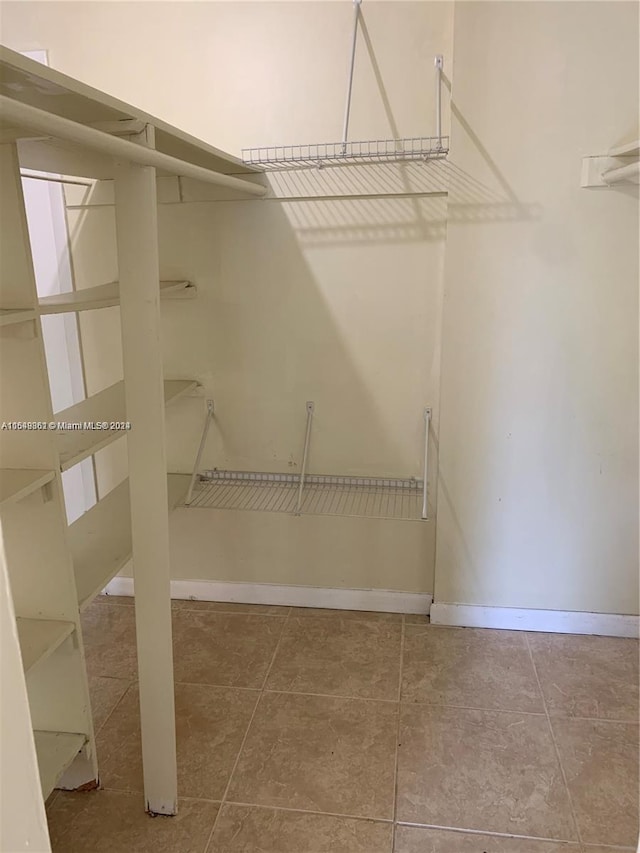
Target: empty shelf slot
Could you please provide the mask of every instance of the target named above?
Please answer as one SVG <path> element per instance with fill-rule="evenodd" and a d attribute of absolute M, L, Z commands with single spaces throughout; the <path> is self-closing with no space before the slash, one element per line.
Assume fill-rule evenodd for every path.
<path fill-rule="evenodd" d="M 87 739 L 83 734 L 60 732 L 34 731 L 34 738 L 38 761 L 40 779 L 43 797 L 46 799 L 55 787 L 59 779 L 70 766 L 85 744 Z"/>
<path fill-rule="evenodd" d="M 305 479 L 300 514 L 341 516 L 422 521 L 423 482 L 413 479 L 361 478 L 326 475 L 312 475 Z M 292 513 L 296 508 L 299 486 L 299 476 L 250 472 L 215 471 L 204 474 L 189 508 L 226 509 Z"/>
<path fill-rule="evenodd" d="M 120 381 L 83 401 L 54 415 L 57 421 L 69 424 L 102 423 L 122 423 L 126 421 L 126 412 L 124 382 Z M 71 429 L 58 431 L 56 435 L 60 456 L 61 471 L 67 470 L 124 435 L 127 431 L 120 429 Z M 165 405 L 197 388 L 197 382 L 193 380 L 166 380 L 164 384 Z"/>
<path fill-rule="evenodd" d="M 24 670 L 26 674 L 30 669 L 53 653 L 75 629 L 75 625 L 71 622 L 52 620 L 25 618 L 17 617 L 16 622 Z"/>
<path fill-rule="evenodd" d="M 24 308 L 22 309 L 0 309 L 0 326 L 5 326 L 28 321 L 36 319 L 36 312 L 32 309 Z"/>
<path fill-rule="evenodd" d="M 119 282 L 112 282 L 102 285 L 42 298 L 38 303 L 40 314 L 49 314 L 75 312 L 100 309 L 120 305 Z M 196 295 L 197 288 L 188 281 L 160 281 L 160 298 L 188 298 Z"/>
<path fill-rule="evenodd" d="M 0 470 L 0 506 L 17 502 L 48 483 L 54 479 L 55 475 L 54 471 L 38 469 L 13 469 L 5 468 Z"/>
<path fill-rule="evenodd" d="M 98 595 L 115 575 L 128 563 L 132 556 L 132 544 L 129 487 L 128 479 L 117 487 L 69 527 L 69 538 L 74 568 L 79 607 L 83 609 Z M 184 498 L 189 485 L 190 475 L 168 475 L 168 511 Z"/>

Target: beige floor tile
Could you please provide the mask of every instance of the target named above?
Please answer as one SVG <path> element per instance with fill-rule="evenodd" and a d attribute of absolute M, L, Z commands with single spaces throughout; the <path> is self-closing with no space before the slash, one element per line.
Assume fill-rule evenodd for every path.
<path fill-rule="evenodd" d="M 141 795 L 98 790 L 93 792 L 79 793 L 60 792 L 49 814 L 49 827 L 53 853 L 202 853 L 214 823 L 219 806 L 212 803 L 180 800 L 178 815 L 170 817 L 151 817 L 144 812 L 144 800 Z"/>
<path fill-rule="evenodd" d="M 94 731 L 97 733 L 125 693 L 132 682 L 127 679 L 99 676 L 89 676 L 89 688 L 94 727 Z"/>
<path fill-rule="evenodd" d="M 403 617 L 401 613 L 392 613 L 373 611 L 356 611 L 336 609 L 300 607 L 291 607 L 291 616 L 300 617 L 310 616 L 313 617 L 335 617 L 343 619 L 352 619 L 358 621 L 364 621 L 362 620 L 393 622 L 401 623 Z"/>
<path fill-rule="evenodd" d="M 285 620 L 277 617 L 253 616 L 177 610 L 173 618 L 174 668 L 176 681 L 203 684 L 255 688 L 261 688 L 282 630 Z"/>
<path fill-rule="evenodd" d="M 252 806 L 225 805 L 216 825 L 216 829 L 207 853 L 391 853 L 392 833 L 392 824 L 322 815 L 291 812 Z"/>
<path fill-rule="evenodd" d="M 405 614 L 404 618 L 405 624 L 409 625 L 410 624 L 422 625 L 423 626 L 429 624 L 429 616 L 425 614 Z"/>
<path fill-rule="evenodd" d="M 399 758 L 397 816 L 400 821 L 565 840 L 576 840 L 569 802 L 546 717 L 512 712 L 474 711 L 432 706 L 407 705 L 402 708 Z"/>
<path fill-rule="evenodd" d="M 529 641 L 548 709 L 551 715 L 574 716 L 635 721 L 638 719 L 638 641 L 633 639 L 555 634 L 529 634 Z"/>
<path fill-rule="evenodd" d="M 525 637 L 521 632 L 429 626 L 421 627 L 410 625 L 405 628 L 402 695 L 403 701 L 459 706 L 472 708 L 543 712 L 544 707 Z"/>
<path fill-rule="evenodd" d="M 379 621 L 361 621 L 334 618 L 290 617 L 286 627 L 266 685 L 267 689 L 379 699 L 398 700 L 402 624 Z"/>
<path fill-rule="evenodd" d="M 630 846 L 637 844 L 638 834 L 638 734 L 637 724 L 554 718 L 552 724 L 560 757 L 566 776 L 582 839 L 584 843 Z"/>
<path fill-rule="evenodd" d="M 82 628 L 88 674 L 93 675 L 129 679 L 137 678 L 137 658 L 136 647 L 135 614 L 133 607 L 94 603 L 82 614 Z"/>
<path fill-rule="evenodd" d="M 396 829 L 395 853 L 581 853 L 581 847 L 576 843 L 553 842 L 528 839 L 509 838 L 480 834 L 412 827 L 400 826 Z"/>
<path fill-rule="evenodd" d="M 106 594 L 100 594 L 95 598 L 95 602 L 98 603 L 128 606 L 135 606 L 135 596 L 121 596 Z"/>
<path fill-rule="evenodd" d="M 582 849 L 582 853 L 636 853 L 637 850 L 637 846 L 631 847 L 620 847 L 583 845 Z"/>
<path fill-rule="evenodd" d="M 229 602 L 219 602 L 187 599 L 179 601 L 175 600 L 172 602 L 176 609 L 226 613 L 241 613 L 251 615 L 267 615 L 286 616 L 291 608 L 286 606 L 266 605 L 249 604 Z"/>
<path fill-rule="evenodd" d="M 231 783 L 228 797 L 231 801 L 389 820 L 392 816 L 397 719 L 397 707 L 395 703 L 277 693 L 265 693 L 260 701 Z"/>
<path fill-rule="evenodd" d="M 178 763 L 178 791 L 183 796 L 217 800 L 222 798 L 259 695 L 254 691 L 196 685 L 178 685 L 176 687 L 176 724 Z M 97 746 L 101 784 L 106 788 L 139 792 L 143 790 L 138 695 L 136 688 L 131 688 L 98 735 Z"/>

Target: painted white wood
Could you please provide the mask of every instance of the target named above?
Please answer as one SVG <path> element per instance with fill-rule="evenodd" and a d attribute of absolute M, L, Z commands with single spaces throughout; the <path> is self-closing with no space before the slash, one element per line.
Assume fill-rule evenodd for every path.
<path fill-rule="evenodd" d="M 75 623 L 59 620 L 30 619 L 17 618 L 16 622 L 24 670 L 26 673 L 37 664 L 43 661 L 59 647 L 66 638 L 72 634 L 75 629 Z"/>
<path fill-rule="evenodd" d="M 132 549 L 131 523 L 129 493 L 129 482 L 125 481 L 111 492 L 69 527 L 69 541 L 73 560 L 79 606 L 81 610 L 87 606 L 108 582 L 131 559 Z"/>
<path fill-rule="evenodd" d="M 0 309 L 0 326 L 7 326 L 32 320 L 34 320 L 36 315 L 33 309 L 26 308 L 24 309 Z"/>
<path fill-rule="evenodd" d="M 81 733 L 88 746 L 78 758 L 71 756 L 73 785 L 91 783 L 97 779 L 92 721 L 72 562 L 66 538 L 66 521 L 60 477 L 56 474 L 46 485 L 45 501 L 39 493 L 25 494 L 18 503 L 5 503 L 0 519 L 2 546 L 9 576 L 14 612 L 21 619 L 59 620 L 73 624 L 74 638 L 58 644 L 54 654 L 47 654 L 60 638 L 59 633 L 44 650 L 35 641 L 28 653 L 40 658 L 40 664 L 30 669 L 27 685 L 31 726 L 40 731 Z M 37 295 L 17 152 L 15 145 L 1 145 L 0 150 L 0 255 L 0 301 L 5 308 L 30 306 L 36 311 Z M 35 333 L 31 336 L 0 336 L 0 421 L 37 421 L 49 423 L 53 416 L 40 320 L 36 313 L 35 320 L 7 328 L 12 331 L 30 327 Z M 59 470 L 59 461 L 53 434 L 50 430 L 14 431 L 0 431 L 0 458 L 6 467 L 50 472 Z M 11 701 L 3 689 L 0 693 L 0 717 L 4 718 Z M 24 760 L 28 757 L 23 746 Z"/>
<path fill-rule="evenodd" d="M 136 587 L 136 624 L 144 786 L 147 811 L 163 814 L 175 814 L 177 810 L 177 775 L 170 588 L 169 538 L 167 505 L 168 497 L 164 413 L 165 402 L 160 335 L 159 276 L 156 178 L 155 168 L 118 164 L 115 178 L 116 218 L 126 410 L 133 427 L 128 436 L 129 481 L 134 568 Z M 153 132 L 140 142 L 153 146 Z"/>
<path fill-rule="evenodd" d="M 114 577 L 132 558 L 131 512 L 128 479 L 114 489 L 91 509 L 69 527 L 69 539 L 74 565 L 79 606 L 81 610 L 87 607 Z M 189 484 L 189 475 L 167 475 L 168 508 L 169 512 L 184 498 Z"/>
<path fill-rule="evenodd" d="M 171 156 L 190 161 L 209 169 L 232 174 L 255 174 L 258 170 L 245 165 L 241 160 L 195 138 L 189 134 L 162 121 L 141 110 L 51 68 L 44 66 L 12 50 L 0 45 L 0 65 L 5 86 L 15 99 L 61 114 L 72 120 L 90 125 L 103 121 L 107 122 L 137 120 L 146 125 L 152 125 L 155 129 L 155 146 L 158 150 Z M 54 99 L 50 95 L 52 89 L 59 96 Z M 63 170 L 52 169 L 63 174 L 71 174 Z"/>
<path fill-rule="evenodd" d="M 46 818 L 40 785 L 36 752 L 31 727 L 31 718 L 14 612 L 3 551 L 0 543 L 0 649 L 2 688 L 0 696 L 0 796 L 2 803 L 2 818 L 0 822 L 0 850 L 15 853 L 26 851 L 49 853 L 50 849 Z"/>
<path fill-rule="evenodd" d="M 17 469 L 1 468 L 0 473 L 0 506 L 17 502 L 53 480 L 56 472 L 37 469 Z"/>
<path fill-rule="evenodd" d="M 405 613 L 410 614 L 428 614 L 433 595 L 424 593 L 414 593 L 390 590 L 325 588 L 274 584 L 231 583 L 225 582 L 173 579 L 171 583 L 171 597 L 175 599 L 190 599 L 194 600 L 336 609 Z M 133 578 L 117 577 L 105 589 L 106 594 L 129 596 L 133 595 Z"/>
<path fill-rule="evenodd" d="M 115 423 L 133 422 L 125 402 L 125 382 L 120 381 L 79 403 L 56 414 L 56 421 L 62 423 Z M 62 471 L 67 470 L 89 456 L 130 432 L 115 428 L 102 430 L 57 431 L 56 436 L 59 449 Z M 167 380 L 164 384 L 164 401 L 165 405 L 194 390 L 198 383 L 194 380 Z"/>
<path fill-rule="evenodd" d="M 83 734 L 62 732 L 35 731 L 34 736 L 43 798 L 47 798 L 65 772 L 71 765 L 84 746 L 86 739 Z"/>
<path fill-rule="evenodd" d="M 623 637 L 638 637 L 640 620 L 639 616 L 604 613 L 527 609 L 470 605 L 434 602 L 431 607 L 430 616 L 431 624 L 465 627 L 487 628 L 541 632 L 579 634 L 588 634 Z"/>
<path fill-rule="evenodd" d="M 107 284 L 43 298 L 39 300 L 38 307 L 40 314 L 52 314 L 90 310 L 112 307 L 120 304 L 119 287 L 119 282 L 112 282 Z M 160 298 L 194 298 L 198 289 L 187 281 L 160 281 Z"/>

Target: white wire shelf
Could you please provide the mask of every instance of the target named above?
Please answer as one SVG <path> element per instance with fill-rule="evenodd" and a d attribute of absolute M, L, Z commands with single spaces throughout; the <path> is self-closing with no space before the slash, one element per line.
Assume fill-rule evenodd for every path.
<path fill-rule="evenodd" d="M 419 479 L 361 478 L 331 475 L 308 475 L 305 479 L 300 514 L 341 516 L 420 521 L 422 517 L 423 485 Z M 268 512 L 291 513 L 295 511 L 300 480 L 298 474 L 285 474 L 215 470 L 203 472 L 199 480 L 199 486 L 188 508 L 226 509 Z"/>
<path fill-rule="evenodd" d="M 445 157 L 449 150 L 449 137 L 444 136 L 391 139 L 281 146 L 258 147 L 242 149 L 242 160 L 247 165 L 269 170 L 317 168 L 324 166 L 353 165 L 365 163 L 430 160 Z"/>

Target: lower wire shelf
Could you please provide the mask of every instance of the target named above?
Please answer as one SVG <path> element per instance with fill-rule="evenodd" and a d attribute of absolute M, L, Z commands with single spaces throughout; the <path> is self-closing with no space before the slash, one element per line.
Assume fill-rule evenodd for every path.
<path fill-rule="evenodd" d="M 366 478 L 331 475 L 308 475 L 305 479 L 300 511 L 301 515 L 325 515 L 418 521 L 422 521 L 423 481 L 415 478 Z M 296 511 L 300 481 L 298 475 L 269 473 L 213 470 L 202 473 L 189 508 L 227 509 L 266 512 L 291 513 Z"/>

